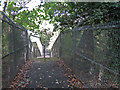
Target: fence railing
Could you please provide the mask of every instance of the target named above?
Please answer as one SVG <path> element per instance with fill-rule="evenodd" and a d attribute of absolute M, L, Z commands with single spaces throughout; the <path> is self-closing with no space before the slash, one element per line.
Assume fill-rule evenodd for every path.
<path fill-rule="evenodd" d="M 66 64 L 71 68 L 76 75 L 78 79 L 79 79 L 84 82 L 84 84 L 88 87 L 120 87 L 120 55 L 119 57 L 120 51 L 120 21 L 115 21 L 106 23 L 100 24 L 98 24 L 93 26 L 88 25 L 79 27 L 74 28 L 76 29 L 61 32 L 58 38 L 53 46 L 52 50 L 53 56 L 58 57 L 60 57 L 64 62 Z"/>
<path fill-rule="evenodd" d="M 2 23 L 2 87 L 5 88 L 9 87 L 9 86 L 11 82 L 17 74 L 22 65 L 27 61 L 25 60 L 28 60 L 32 58 L 33 56 L 32 48 L 33 48 L 32 42 L 30 41 L 27 30 L 24 27 L 16 25 L 13 21 L 12 21 L 2 12 L 0 12 L 1 16 L 0 20 Z"/>

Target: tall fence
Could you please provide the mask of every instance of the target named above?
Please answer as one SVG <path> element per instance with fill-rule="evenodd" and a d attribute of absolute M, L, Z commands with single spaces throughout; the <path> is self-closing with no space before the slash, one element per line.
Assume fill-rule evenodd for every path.
<path fill-rule="evenodd" d="M 1 23 L 2 21 L 2 87 L 5 88 L 9 87 L 9 86 L 11 82 L 17 74 L 22 65 L 27 61 L 25 60 L 28 60 L 32 58 L 33 57 L 32 46 L 33 48 L 32 43 L 29 38 L 27 31 L 24 27 L 16 25 L 13 21 L 12 21 L 2 12 L 0 12 L 0 13 L 2 17 L 3 18 L 0 18 Z"/>
<path fill-rule="evenodd" d="M 115 21 L 111 22 L 108 22 L 108 23 L 93 25 L 95 26 L 88 25 L 74 28 L 73 30 L 65 31 L 61 32 L 58 38 L 53 46 L 52 50 L 53 56 L 58 57 L 60 57 L 64 62 L 67 65 L 71 68 L 76 75 L 78 79 L 79 79 L 83 82 L 86 87 L 120 87 L 120 21 Z"/>

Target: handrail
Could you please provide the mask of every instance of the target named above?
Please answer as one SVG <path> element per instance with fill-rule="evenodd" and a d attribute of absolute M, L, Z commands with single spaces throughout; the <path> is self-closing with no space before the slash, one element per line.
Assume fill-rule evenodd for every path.
<path fill-rule="evenodd" d="M 28 44 L 27 44 L 22 47 L 18 49 L 7 54 L 3 56 L 2 55 L 2 59 L 3 59 L 11 54 L 15 53 L 15 52 L 19 51 L 24 48 L 28 46 Z"/>

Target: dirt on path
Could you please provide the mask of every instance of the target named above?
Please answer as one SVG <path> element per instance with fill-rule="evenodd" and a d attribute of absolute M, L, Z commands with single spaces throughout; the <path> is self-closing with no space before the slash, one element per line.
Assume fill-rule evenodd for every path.
<path fill-rule="evenodd" d="M 28 77 L 30 77 L 30 83 L 25 87 L 30 88 L 68 88 L 67 82 L 68 78 L 65 76 L 64 75 L 65 71 L 60 68 L 57 61 L 49 61 L 43 62 L 37 61 L 33 61 L 31 65 L 31 69 L 30 70 L 27 74 Z"/>
<path fill-rule="evenodd" d="M 18 87 L 27 88 L 73 88 L 75 87 L 80 88 L 82 86 L 81 82 L 77 81 L 73 74 L 68 70 L 60 60 L 56 60 L 42 61 L 37 60 L 33 61 L 28 61 L 28 65 L 27 62 L 23 69 L 21 69 L 19 74 L 16 77 L 16 78 L 12 83 L 10 87 L 11 88 L 20 88 Z"/>

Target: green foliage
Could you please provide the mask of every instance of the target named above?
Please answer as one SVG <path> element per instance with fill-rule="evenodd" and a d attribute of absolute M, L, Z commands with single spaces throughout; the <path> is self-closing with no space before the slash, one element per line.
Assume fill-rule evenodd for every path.
<path fill-rule="evenodd" d="M 39 28 L 39 24 L 41 24 L 41 20 L 49 20 L 49 22 L 54 24 L 55 28 L 54 30 L 61 29 L 74 28 L 83 18 L 86 19 L 84 24 L 91 24 L 102 23 L 118 19 L 120 18 L 119 15 L 120 14 L 119 11 L 120 3 L 118 2 L 111 3 L 107 2 L 95 2 L 97 3 L 91 2 L 52 2 L 46 3 L 43 5 L 39 5 L 38 8 L 34 9 L 31 11 L 25 10 L 27 11 L 23 11 L 16 15 L 12 15 L 11 12 L 11 11 L 16 12 L 22 8 L 23 7 L 16 7 L 16 3 L 12 2 L 10 2 L 7 7 L 7 12 L 9 13 L 9 17 L 16 19 L 14 21 L 33 31 L 35 30 L 33 29 L 37 29 Z M 44 9 L 41 9 L 41 7 L 44 7 Z M 45 15 L 44 15 L 40 13 L 45 13 Z M 59 22 L 60 24 L 56 23 Z M 35 23 L 37 22 L 38 24 Z M 87 18 L 88 17 L 90 18 Z"/>
<path fill-rule="evenodd" d="M 44 12 L 40 9 L 40 5 L 38 9 L 34 9 L 31 11 L 26 10 L 18 12 L 20 10 L 24 7 L 20 6 L 18 7 L 17 8 L 16 3 L 12 2 L 9 2 L 7 8 L 8 9 L 4 12 L 8 13 L 9 18 L 13 19 L 14 21 L 15 22 L 20 25 L 22 25 L 27 29 L 31 29 L 29 30 L 34 31 L 34 29 L 39 29 L 39 25 L 41 23 L 40 19 L 42 19 L 42 17 L 40 16 L 43 16 L 38 13 Z M 39 24 L 36 23 L 37 21 Z"/>
<path fill-rule="evenodd" d="M 72 28 L 78 24 L 82 18 L 86 19 L 84 24 L 84 25 L 87 24 L 94 24 L 106 22 L 118 19 L 119 18 L 118 14 L 120 14 L 118 10 L 119 10 L 120 4 L 120 3 L 117 2 L 113 3 L 101 2 L 97 3 L 96 1 L 96 3 L 90 2 L 67 2 L 63 3 L 62 1 L 62 3 L 58 2 L 54 3 L 55 2 L 44 3 L 44 7 L 45 11 L 44 9 L 45 14 L 49 17 L 51 21 L 49 22 L 54 22 L 55 26 L 56 26 L 56 22 L 60 22 L 60 26 L 61 26 L 60 29 L 64 29 L 63 27 L 67 28 L 72 27 Z M 58 28 L 59 28 L 59 27 L 55 27 Z M 90 18 L 87 18 L 88 17 Z"/>

